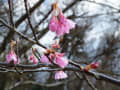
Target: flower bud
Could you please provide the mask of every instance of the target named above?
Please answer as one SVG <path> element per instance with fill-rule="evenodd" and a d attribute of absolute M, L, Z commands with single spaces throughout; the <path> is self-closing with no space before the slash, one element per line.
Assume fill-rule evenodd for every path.
<path fill-rule="evenodd" d="M 94 62 L 88 65 L 84 68 L 85 71 L 89 71 L 89 70 L 98 68 L 99 67 L 99 63 L 98 62 Z"/>

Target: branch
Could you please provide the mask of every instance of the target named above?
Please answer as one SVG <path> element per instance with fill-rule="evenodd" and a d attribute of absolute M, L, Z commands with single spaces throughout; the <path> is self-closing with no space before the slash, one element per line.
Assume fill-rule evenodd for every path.
<path fill-rule="evenodd" d="M 36 9 L 37 8 L 46 0 L 39 0 L 31 9 L 30 7 L 29 14 L 31 15 Z M 21 16 L 19 20 L 16 21 L 15 26 L 18 27 L 27 17 L 27 13 L 25 13 L 25 14 Z"/>
<path fill-rule="evenodd" d="M 40 46 L 45 49 L 48 47 L 46 47 L 40 43 L 37 42 L 33 40 L 28 38 L 28 37 L 23 34 L 19 32 L 17 32 L 19 31 L 14 28 L 8 25 L 4 20 L 0 19 L 0 22 L 5 26 L 15 32 L 20 36 L 30 42 L 34 44 L 36 44 Z"/>
<path fill-rule="evenodd" d="M 27 0 L 24 0 L 24 3 L 26 11 L 28 22 L 33 34 L 35 39 L 38 44 L 39 42 L 36 36 L 35 31 L 31 23 L 30 17 L 30 13 L 27 6 Z"/>
<path fill-rule="evenodd" d="M 119 9 L 108 4 L 103 3 L 94 1 L 86 0 L 81 0 L 83 1 L 96 4 L 99 5 L 100 5 L 114 9 L 118 11 L 120 10 L 120 9 Z"/>
<path fill-rule="evenodd" d="M 91 88 L 93 90 L 97 90 L 97 88 L 95 88 L 95 87 L 91 81 L 89 79 L 85 73 L 83 73 L 83 76 L 88 84 Z"/>
<path fill-rule="evenodd" d="M 63 85 L 67 82 L 70 82 L 76 78 L 74 77 L 69 78 L 71 79 L 59 81 L 53 83 L 45 84 L 41 84 L 40 82 L 32 81 L 27 80 L 29 81 L 27 81 L 19 82 L 14 85 L 14 86 L 9 89 L 9 90 L 13 90 L 11 89 L 16 88 L 23 85 L 29 84 L 36 85 L 44 87 L 53 87 L 61 85 Z"/>
<path fill-rule="evenodd" d="M 71 71 L 83 73 L 83 72 L 88 75 L 90 75 L 94 77 L 99 80 L 103 80 L 114 84 L 120 86 L 120 80 L 116 79 L 106 75 L 99 73 L 91 71 L 85 72 L 86 71 L 82 71 L 78 68 L 74 67 L 67 67 L 63 69 L 61 68 L 56 68 L 51 65 L 44 64 L 32 65 L 22 65 L 18 64 L 16 66 L 19 70 L 21 68 L 24 70 L 21 72 L 25 73 L 38 72 L 51 72 L 61 70 Z M 0 63 L 0 67 L 5 67 L 3 68 L 8 67 L 14 67 L 14 65 L 10 65 L 6 63 Z M 16 72 L 16 70 L 12 69 L 13 70 L 9 69 L 7 70 L 9 71 L 5 71 L 6 72 Z M 42 68 L 44 67 L 51 67 L 49 68 Z M 4 68 L 3 73 L 4 71 L 5 69 Z M 39 69 L 36 69 L 37 68 Z M 31 69 L 33 70 L 30 70 Z"/>
<path fill-rule="evenodd" d="M 35 29 L 39 27 L 39 25 L 43 23 L 48 17 L 52 11 L 52 7 L 49 11 L 39 23 L 34 27 Z"/>
<path fill-rule="evenodd" d="M 93 76 L 98 80 L 103 80 L 114 84 L 120 86 L 120 80 L 113 78 L 104 74 L 90 71 L 85 73 L 92 76 Z"/>
<path fill-rule="evenodd" d="M 10 22 L 14 28 L 13 14 L 12 6 L 13 2 L 12 0 L 8 0 L 9 8 L 9 10 Z"/>

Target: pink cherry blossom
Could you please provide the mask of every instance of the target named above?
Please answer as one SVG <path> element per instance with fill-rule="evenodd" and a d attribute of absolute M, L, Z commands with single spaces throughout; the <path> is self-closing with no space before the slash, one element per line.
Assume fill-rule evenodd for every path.
<path fill-rule="evenodd" d="M 34 55 L 35 54 L 31 54 L 30 59 L 35 65 L 36 63 L 37 65 L 38 61 Z"/>
<path fill-rule="evenodd" d="M 56 57 L 55 61 L 56 63 L 57 64 L 62 68 L 66 67 L 68 63 L 68 60 L 63 57 L 57 56 Z"/>
<path fill-rule="evenodd" d="M 58 20 L 56 16 L 53 16 L 51 20 L 49 25 L 49 29 L 53 32 L 57 32 L 56 31 L 58 27 Z"/>
<path fill-rule="evenodd" d="M 57 35 L 60 36 L 66 34 L 64 33 L 69 33 L 70 29 L 76 28 L 75 27 L 75 23 L 71 20 L 66 18 L 63 14 L 61 10 L 60 9 L 59 18 L 59 22 L 58 29 L 56 31 Z"/>
<path fill-rule="evenodd" d="M 6 57 L 7 61 L 7 63 L 10 63 L 12 60 L 14 63 L 15 64 L 19 63 L 17 61 L 17 57 L 14 51 L 12 49 Z"/>
<path fill-rule="evenodd" d="M 75 28 L 75 24 L 77 24 L 71 20 L 66 18 L 62 12 L 63 11 L 60 11 L 59 16 L 59 21 L 60 23 L 65 25 L 67 29 L 71 29 Z"/>
<path fill-rule="evenodd" d="M 56 32 L 57 36 L 60 36 L 66 34 L 64 33 L 69 33 L 70 29 L 71 29 L 75 28 L 75 24 L 77 24 L 71 20 L 66 18 L 63 14 L 61 10 L 60 11 L 58 17 L 59 15 L 59 19 L 54 15 L 51 20 L 49 25 L 49 29 L 53 32 Z"/>
<path fill-rule="evenodd" d="M 55 75 L 55 80 L 60 79 L 64 79 L 68 77 L 66 73 L 62 71 L 57 71 Z"/>
<path fill-rule="evenodd" d="M 46 57 L 45 55 L 41 57 L 40 61 L 43 63 L 51 64 L 51 63 L 47 57 L 47 55 Z"/>
<path fill-rule="evenodd" d="M 62 53 L 56 53 L 55 60 L 56 65 L 57 64 L 62 68 L 66 67 L 68 64 L 68 60 L 63 57 L 64 54 Z"/>

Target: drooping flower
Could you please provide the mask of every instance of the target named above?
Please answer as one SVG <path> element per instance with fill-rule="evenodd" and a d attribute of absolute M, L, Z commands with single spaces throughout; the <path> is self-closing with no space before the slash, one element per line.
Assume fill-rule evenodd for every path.
<path fill-rule="evenodd" d="M 58 11 L 58 19 L 56 14 L 55 16 L 55 12 L 51 20 L 49 25 L 49 29 L 53 32 L 56 32 L 57 36 L 60 36 L 66 34 L 64 33 L 69 33 L 70 29 L 71 29 L 75 28 L 75 24 L 77 24 L 71 20 L 66 18 L 62 12 L 62 11 L 57 5 L 57 3 L 53 4 L 53 9 L 54 7 L 53 11 L 56 12 Z"/>
<path fill-rule="evenodd" d="M 51 64 L 51 63 L 48 58 L 48 57 L 44 55 L 44 56 L 41 57 L 40 61 L 43 63 Z"/>
<path fill-rule="evenodd" d="M 56 64 L 57 64 L 62 68 L 66 67 L 68 63 L 68 60 L 62 57 L 58 56 L 57 55 L 55 60 Z"/>
<path fill-rule="evenodd" d="M 30 56 L 30 60 L 35 64 L 39 63 L 38 62 L 38 61 L 34 55 L 33 52 Z"/>
<path fill-rule="evenodd" d="M 66 18 L 62 12 L 61 9 L 59 15 L 59 20 L 57 21 L 59 21 L 57 30 L 56 31 L 57 36 L 60 36 L 66 34 L 64 33 L 69 33 L 70 30 L 74 28 L 75 28 L 75 23 L 71 20 Z"/>
<path fill-rule="evenodd" d="M 65 55 L 62 53 L 56 53 L 55 58 L 55 63 L 59 65 L 61 68 L 65 68 L 68 64 L 68 60 L 63 57 Z"/>
<path fill-rule="evenodd" d="M 55 74 L 55 80 L 64 79 L 68 77 L 66 73 L 62 71 L 57 71 Z"/>
<path fill-rule="evenodd" d="M 59 16 L 59 25 L 58 32 L 61 32 L 60 35 L 61 33 L 61 35 L 65 33 L 69 33 L 70 29 L 76 28 L 75 27 L 75 22 L 74 22 L 71 20 L 66 18 L 60 9 Z M 59 34 L 60 33 L 58 33 L 58 34 Z"/>
<path fill-rule="evenodd" d="M 58 20 L 56 16 L 53 16 L 51 20 L 49 25 L 49 29 L 53 32 L 57 32 L 56 31 L 58 27 Z"/>
<path fill-rule="evenodd" d="M 98 62 L 94 62 L 86 66 L 84 70 L 87 71 L 92 70 L 90 69 L 95 69 L 99 67 L 99 63 Z"/>
<path fill-rule="evenodd" d="M 12 49 L 6 57 L 7 61 L 7 63 L 11 63 L 9 62 L 13 61 L 15 65 L 16 64 L 18 63 L 16 54 L 15 53 Z"/>

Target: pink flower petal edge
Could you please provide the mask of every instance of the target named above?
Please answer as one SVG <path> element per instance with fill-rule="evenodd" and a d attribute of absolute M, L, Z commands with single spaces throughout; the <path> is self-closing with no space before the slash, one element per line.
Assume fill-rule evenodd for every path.
<path fill-rule="evenodd" d="M 61 68 L 65 68 L 68 64 L 68 60 L 63 57 L 57 56 L 56 55 L 55 62 L 55 63 L 59 65 Z"/>
<path fill-rule="evenodd" d="M 55 80 L 64 79 L 68 77 L 66 73 L 62 71 L 57 71 L 55 74 L 55 78 L 54 76 Z"/>
<path fill-rule="evenodd" d="M 46 57 L 45 55 L 41 57 L 40 61 L 43 63 L 51 64 L 51 63 L 47 57 L 47 55 Z"/>
<path fill-rule="evenodd" d="M 58 30 L 56 32 L 58 36 L 64 35 L 65 33 L 69 33 L 70 29 L 71 29 L 75 28 L 75 24 L 72 20 L 68 19 L 63 15 L 62 11 L 60 11 L 59 16 L 59 23 Z"/>
<path fill-rule="evenodd" d="M 68 60 L 63 57 L 64 55 L 64 53 L 55 52 L 55 61 L 54 61 L 59 67 L 64 68 L 68 65 Z"/>
<path fill-rule="evenodd" d="M 53 32 L 57 32 L 56 31 L 58 27 L 58 21 L 56 16 L 53 16 L 51 20 L 49 25 L 49 29 Z"/>

